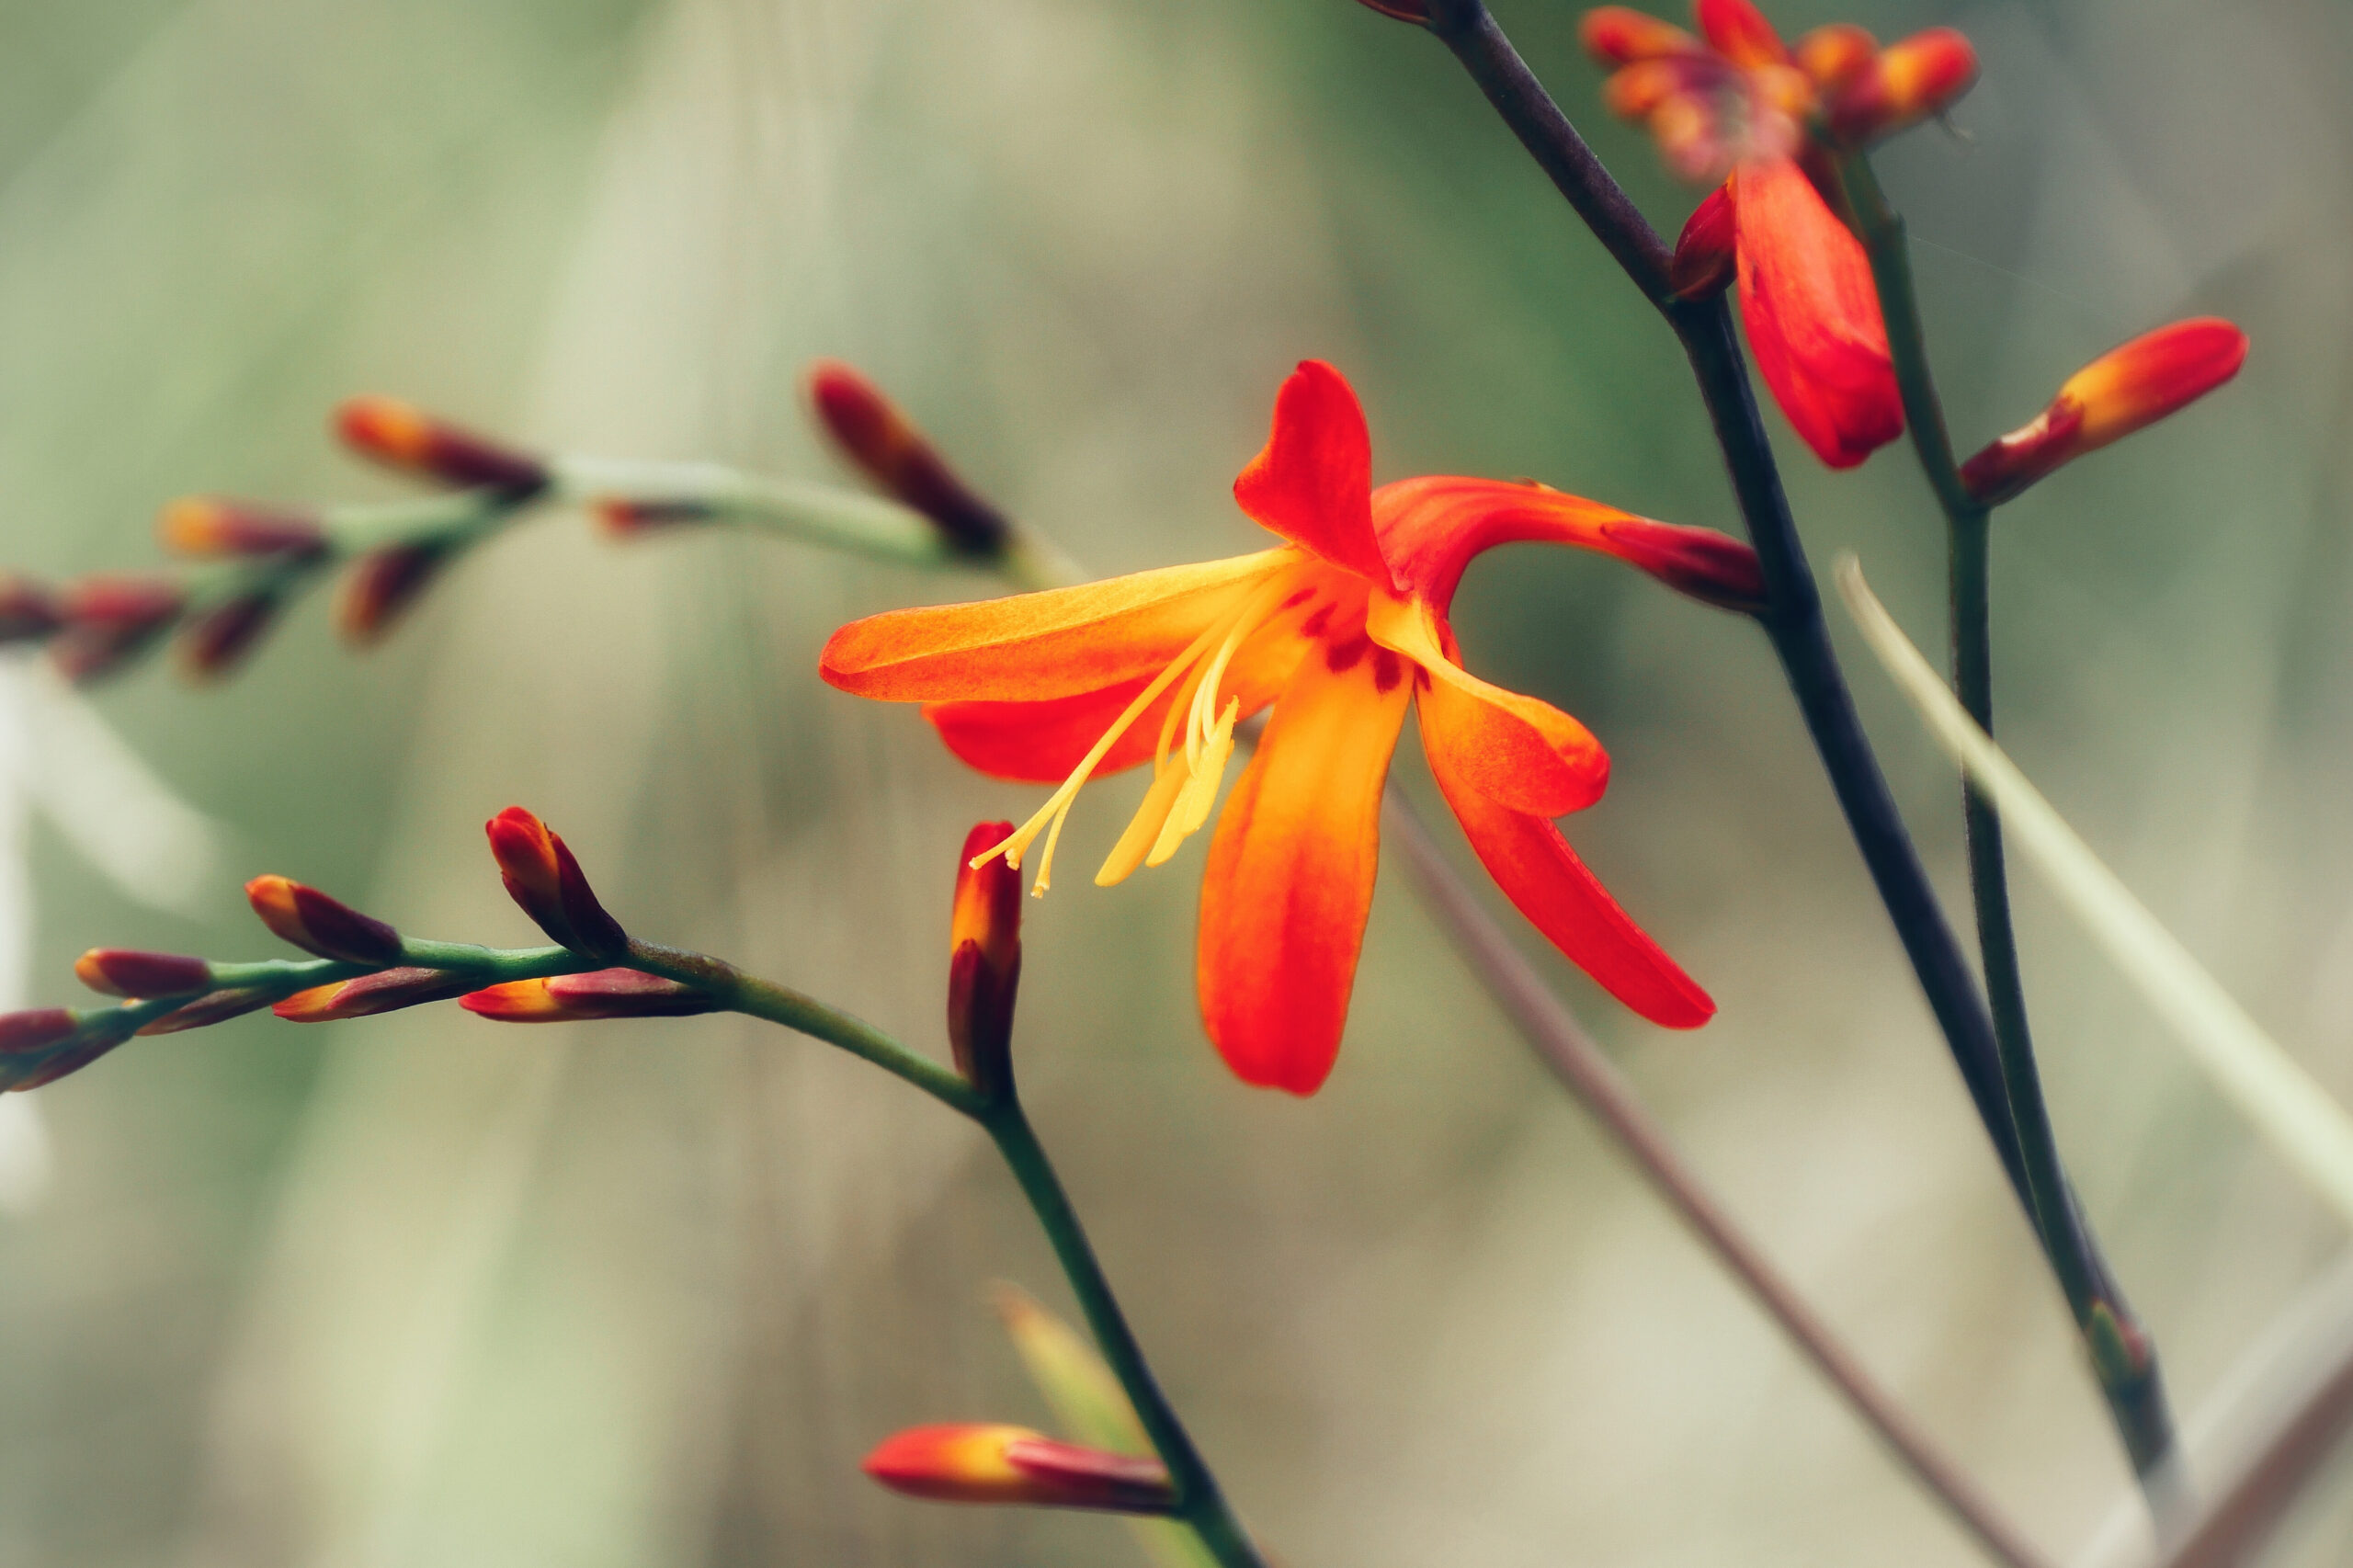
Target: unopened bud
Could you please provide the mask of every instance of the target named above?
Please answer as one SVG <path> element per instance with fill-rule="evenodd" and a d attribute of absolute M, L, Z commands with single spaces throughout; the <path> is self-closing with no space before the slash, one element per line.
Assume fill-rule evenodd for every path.
<path fill-rule="evenodd" d="M 978 824 L 968 835 L 958 869 L 951 918 L 948 1030 L 955 1062 L 967 1080 L 988 1100 L 1002 1097 L 1011 1087 L 1010 1045 L 1020 966 L 1019 925 L 1023 898 L 1020 874 L 1001 857 L 972 862 L 1012 835 L 1012 823 Z"/>
<path fill-rule="evenodd" d="M 915 1427 L 892 1435 L 870 1453 L 862 1466 L 867 1474 L 897 1492 L 935 1500 L 1088 1509 L 1163 1516 L 1175 1511 L 1176 1497 L 1165 1468 L 1158 1460 L 1058 1442 L 1028 1428 L 1005 1425 L 958 1424 Z"/>
<path fill-rule="evenodd" d="M 61 1008 L 42 1008 L 0 1014 L 0 1056 L 16 1056 L 50 1050 L 74 1038 L 80 1023 L 74 1012 Z"/>
<path fill-rule="evenodd" d="M 0 574 L 0 644 L 39 640 L 48 637 L 64 623 L 59 602 L 48 590 L 28 579 L 11 574 Z"/>
<path fill-rule="evenodd" d="M 1750 68 L 1787 63 L 1790 55 L 1779 35 L 1753 0 L 1697 0 L 1695 14 L 1700 31 L 1711 47 L 1736 65 Z"/>
<path fill-rule="evenodd" d="M 1850 85 L 1879 55 L 1878 42 L 1869 30 L 1855 24 L 1838 23 L 1817 28 L 1802 38 L 1792 51 L 1799 69 L 1824 93 L 1834 94 Z"/>
<path fill-rule="evenodd" d="M 185 995 L 208 990 L 212 984 L 211 966 L 200 958 L 135 949 L 93 949 L 84 953 L 74 965 L 75 973 L 85 985 L 100 994 L 119 997 L 155 999 Z"/>
<path fill-rule="evenodd" d="M 58 606 L 64 624 L 49 645 L 51 658 L 67 678 L 85 682 L 112 672 L 147 650 L 186 610 L 186 590 L 169 579 L 101 574 L 80 580 L 66 588 Z"/>
<path fill-rule="evenodd" d="M 271 589 L 243 594 L 203 610 L 188 622 L 176 642 L 181 667 L 189 677 L 205 681 L 225 675 L 242 661 L 275 620 L 281 607 L 281 595 Z"/>
<path fill-rule="evenodd" d="M 690 500 L 637 500 L 604 496 L 590 503 L 590 508 L 606 532 L 616 537 L 629 537 L 650 531 L 710 520 L 717 513 L 708 503 Z"/>
<path fill-rule="evenodd" d="M 145 1025 L 136 1032 L 140 1037 L 159 1036 L 209 1026 L 269 1006 L 275 999 L 269 990 L 256 988 L 231 988 L 211 992 Z"/>
<path fill-rule="evenodd" d="M 621 926 L 604 910 L 567 845 L 534 814 L 521 807 L 510 807 L 486 824 L 486 833 L 508 894 L 554 942 L 583 956 L 609 962 L 627 954 L 629 939 Z"/>
<path fill-rule="evenodd" d="M 1945 112 L 1974 85 L 1980 69 L 1975 51 L 1963 35 L 1949 28 L 1936 28 L 1910 36 L 1880 51 L 1829 94 L 1828 121 L 1832 134 L 1846 145 L 1864 145 Z"/>
<path fill-rule="evenodd" d="M 954 548 L 972 555 L 991 556 L 1004 551 L 1012 531 L 1005 517 L 967 485 L 927 438 L 870 380 L 845 363 L 822 359 L 810 369 L 807 387 L 815 416 L 845 457 L 885 494 L 926 517 Z M 1427 20 L 1400 11 L 1388 13 L 1408 20 Z"/>
<path fill-rule="evenodd" d="M 361 964 L 389 963 L 402 955 L 403 941 L 395 927 L 360 913 L 315 889 L 278 875 L 266 875 L 250 880 L 244 890 L 255 913 L 271 932 L 289 943 L 324 959 Z"/>
<path fill-rule="evenodd" d="M 1993 442 L 1961 465 L 1961 479 L 1972 495 L 1987 506 L 2006 502 L 2064 463 L 2158 421 L 2234 378 L 2244 362 L 2248 339 L 2234 324 L 2218 318 L 2200 318 L 2172 324 L 2113 349 L 2071 377 L 2035 421 Z"/>
<path fill-rule="evenodd" d="M 460 996 L 475 988 L 479 976 L 423 968 L 404 966 L 300 992 L 275 1003 L 273 1012 L 282 1019 L 303 1023 L 326 1022 L 369 1016 Z"/>
<path fill-rule="evenodd" d="M 170 502 L 159 516 L 157 528 L 160 543 L 175 552 L 200 557 L 307 555 L 323 551 L 327 538 L 318 517 L 308 512 L 214 497 L 186 497 Z"/>
<path fill-rule="evenodd" d="M 1699 50 L 1699 40 L 1686 30 L 1662 19 L 1626 6 L 1606 6 L 1588 10 L 1580 20 L 1579 36 L 1583 46 L 1597 62 L 1613 67 L 1658 57 Z"/>
<path fill-rule="evenodd" d="M 1688 301 L 1701 301 L 1713 297 L 1731 285 L 1736 276 L 1735 216 L 1730 183 L 1713 188 L 1689 217 L 1678 238 L 1669 264 L 1669 286 L 1676 299 Z"/>
<path fill-rule="evenodd" d="M 119 1035 L 105 1035 L 45 1053 L 38 1052 L 20 1057 L 0 1056 L 0 1088 L 9 1092 L 27 1092 L 43 1087 L 95 1062 L 124 1041 Z"/>
<path fill-rule="evenodd" d="M 617 968 L 582 973 L 506 983 L 470 993 L 460 999 L 463 1009 L 495 1021 L 520 1023 L 582 1021 L 631 1017 L 694 1016 L 719 1010 L 720 1004 L 704 993 L 681 983 L 631 970 Z"/>
<path fill-rule="evenodd" d="M 537 494 L 550 483 L 549 471 L 541 459 L 504 445 L 401 401 L 379 396 L 362 396 L 347 401 L 336 411 L 335 424 L 340 437 L 355 450 L 388 467 L 455 488 L 494 490 L 517 501 Z"/>
<path fill-rule="evenodd" d="M 363 556 L 345 576 L 336 607 L 337 626 L 347 641 L 363 646 L 380 640 L 435 577 L 449 557 L 451 549 L 443 543 L 415 543 L 384 548 Z"/>
<path fill-rule="evenodd" d="M 1711 529 L 1631 518 L 1605 522 L 1600 528 L 1612 553 L 1687 596 L 1718 607 L 1750 614 L 1762 612 L 1768 601 L 1758 556 L 1749 545 Z"/>

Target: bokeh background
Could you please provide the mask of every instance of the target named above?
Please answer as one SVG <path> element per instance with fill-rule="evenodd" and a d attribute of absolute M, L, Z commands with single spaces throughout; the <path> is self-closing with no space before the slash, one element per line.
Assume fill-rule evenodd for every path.
<path fill-rule="evenodd" d="M 329 450 L 323 417 L 340 395 L 381 389 L 547 446 L 832 476 L 797 400 L 806 361 L 840 354 L 873 370 L 1009 508 L 1106 571 L 1254 549 L 1227 492 L 1294 359 L 1335 359 L 1368 401 L 1379 473 L 1528 474 L 1665 518 L 1737 526 L 1675 346 L 1434 43 L 1340 0 L 11 0 L 0 8 L 0 555 L 51 575 L 147 562 L 155 507 L 189 490 L 332 499 L 396 493 Z M 1068 1303 L 1013 1188 L 970 1130 L 878 1074 L 801 1040 L 729 1019 L 506 1031 L 441 1008 L 310 1030 L 261 1019 L 134 1045 L 42 1095 L 49 1155 L 14 1172 L 0 1246 L 0 1565 L 1069 1564 L 1141 1561 L 1115 1523 L 913 1504 L 855 1473 L 881 1434 L 926 1419 L 1045 1420 L 985 1302 L 996 1277 Z M 1342 1066 L 1309 1102 L 1239 1087 L 1202 1041 L 1189 994 L 1195 849 L 1111 893 L 1076 879 L 1030 911 L 1020 1055 L 1039 1119 L 1166 1381 L 1250 1520 L 1291 1564 L 1969 1564 L 1976 1556 L 1638 1186 L 1473 987 L 1399 878 L 1384 878 Z M 2021 423 L 2089 355 L 2175 314 L 2229 313 L 2256 342 L 2242 381 L 2190 415 L 2056 478 L 2001 517 L 1995 560 L 2005 739 L 2095 846 L 2322 1079 L 2353 1096 L 2353 554 L 2347 554 L 2353 15 L 2329 0 L 1783 0 L 1783 25 L 1963 26 L 1987 66 L 1951 134 L 1915 131 L 1881 161 L 1914 230 L 1937 361 L 1964 444 Z M 957 769 L 914 715 L 824 689 L 814 653 L 843 619 L 972 586 L 752 539 L 681 535 L 620 548 L 551 517 L 472 558 L 384 650 L 349 654 L 309 603 L 233 684 L 196 691 L 153 669 L 106 688 L 97 708 L 167 789 L 213 824 L 209 874 L 142 852 L 108 877 L 90 793 L 52 784 L 29 833 L 32 998 L 70 999 L 72 956 L 93 942 L 265 955 L 236 884 L 264 869 L 311 880 L 421 934 L 526 941 L 482 848 L 482 819 L 517 801 L 552 820 L 635 929 L 726 953 L 936 1047 L 952 855 L 967 824 L 1036 798 Z M 1905 1399 L 2062 1562 L 2094 1541 L 2128 1484 L 2052 1292 L 1871 895 L 1760 637 L 1596 559 L 1519 546 L 1472 569 L 1456 619 L 1474 668 L 1581 714 L 1614 754 L 1612 795 L 1569 825 L 1577 846 L 1722 1004 L 1704 1032 L 1662 1035 L 1538 955 L 1737 1210 Z M 2171 1040 L 2023 869 L 2020 909 L 2055 1116 L 2086 1200 L 2195 1419 L 2268 1324 L 2334 1266 L 2347 1237 L 2190 1071 Z M 1815 562 L 1851 547 L 1918 641 L 1940 638 L 1940 526 L 1904 449 L 1833 477 L 1774 425 Z M 1509 0 L 1501 18 L 1662 227 L 1689 210 L 1638 134 L 1603 120 L 1570 5 Z M 1922 845 L 1959 904 L 1956 782 L 1841 624 L 1854 684 Z M 2353 1562 L 2353 1471 L 2338 1469 L 2290 1524 L 2278 1562 Z M 1108 846 L 1137 787 L 1117 780 L 1082 801 L 1070 863 Z M 74 724 L 21 673 L 32 773 Z"/>

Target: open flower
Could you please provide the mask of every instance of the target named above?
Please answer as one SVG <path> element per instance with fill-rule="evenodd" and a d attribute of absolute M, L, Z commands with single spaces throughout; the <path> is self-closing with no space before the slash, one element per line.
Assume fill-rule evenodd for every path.
<path fill-rule="evenodd" d="M 1581 723 L 1544 703 L 1487 684 L 1464 671 L 1445 613 L 1471 557 L 1510 540 L 1550 540 L 1609 552 L 1721 602 L 1753 604 L 1759 595 L 1753 555 L 1720 535 L 1651 521 L 1538 485 L 1428 476 L 1371 488 L 1368 429 L 1354 394 L 1333 368 L 1311 360 L 1281 387 L 1268 444 L 1234 485 L 1242 509 L 1288 542 L 1253 555 L 983 603 L 889 612 L 844 627 L 824 650 L 824 678 L 858 696 L 927 702 L 926 713 L 959 757 L 1000 778 L 1062 782 L 1039 812 L 985 852 L 1017 866 L 1043 835 L 1035 886 L 1045 891 L 1060 831 L 1080 790 L 1094 775 L 1152 763 L 1153 784 L 1095 880 L 1106 886 L 1165 859 L 1210 818 L 1241 720 L 1272 704 L 1266 733 L 1226 805 L 1210 851 L 1199 938 L 1198 983 L 1209 1035 L 1243 1079 L 1309 1094 L 1326 1077 L 1338 1048 L 1374 881 L 1381 792 L 1406 710 L 1415 707 L 1433 773 L 1478 853 L 1508 897 L 1570 958 L 1645 1018 L 1678 1028 L 1703 1023 L 1714 1008 L 1703 992 L 1632 923 L 1573 853 L 1551 820 L 1597 801 L 1607 784 L 1608 757 Z"/>
<path fill-rule="evenodd" d="M 1732 244 L 1742 312 L 1761 376 L 1802 439 L 1831 468 L 1851 468 L 1903 430 L 1903 411 L 1874 282 L 1864 249 L 1822 195 L 1836 185 L 1830 158 L 1942 111 L 1975 81 L 1976 59 L 1966 40 L 1949 28 L 1931 29 L 1881 49 L 1866 30 L 1844 23 L 1817 29 L 1789 48 L 1751 0 L 1697 0 L 1699 36 L 1623 6 L 1589 11 L 1581 28 L 1588 51 L 1614 70 L 1605 95 L 1612 111 L 1650 128 L 1671 167 L 1686 179 L 1720 185 L 1688 226 L 1677 256 L 1677 278 L 1714 278 L 1725 271 L 1688 250 Z"/>

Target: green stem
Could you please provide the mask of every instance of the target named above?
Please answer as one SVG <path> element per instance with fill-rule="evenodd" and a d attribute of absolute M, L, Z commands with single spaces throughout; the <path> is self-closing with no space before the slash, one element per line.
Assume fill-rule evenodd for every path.
<path fill-rule="evenodd" d="M 2176 1506 L 2175 1438 L 2160 1371 L 2150 1342 L 2090 1243 L 2056 1145 L 2036 1061 L 2012 916 L 1999 816 L 1992 801 L 1965 779 L 1962 810 L 1982 963 L 2005 1090 L 2011 1110 L 2036 1229 L 2085 1343 L 2119 1431 L 2152 1505 L 2162 1517 Z M 1953 684 L 1964 710 L 1991 735 L 1994 727 L 1990 606 L 1990 508 L 1974 499 L 1961 479 L 1928 360 L 1904 221 L 1890 206 L 1863 153 L 1840 160 L 1840 175 L 1859 235 L 1870 260 L 1912 445 L 1949 526 Z"/>

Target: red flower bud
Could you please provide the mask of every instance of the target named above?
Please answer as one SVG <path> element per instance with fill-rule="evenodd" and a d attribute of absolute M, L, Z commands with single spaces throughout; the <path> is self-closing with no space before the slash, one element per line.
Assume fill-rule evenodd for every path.
<path fill-rule="evenodd" d="M 1943 113 L 1975 84 L 1980 67 L 1974 49 L 1961 34 L 1949 28 L 1930 28 L 1893 44 L 1854 72 L 1850 79 L 1832 90 L 1827 115 L 1832 134 L 1846 144 L 1860 146 Z"/>
<path fill-rule="evenodd" d="M 1993 442 L 1962 464 L 1961 476 L 1972 495 L 1990 506 L 2006 501 L 2064 463 L 2160 420 L 2234 377 L 2244 361 L 2248 343 L 2242 330 L 2219 318 L 2200 318 L 2172 324 L 2111 350 L 2071 377 L 2035 421 Z"/>
<path fill-rule="evenodd" d="M 0 574 L 0 644 L 40 640 L 50 635 L 63 624 L 63 611 L 57 601 L 46 589 L 26 578 L 11 574 Z"/>
<path fill-rule="evenodd" d="M 73 1038 L 80 1020 L 73 1011 L 61 1008 L 43 1008 L 0 1014 L 0 1056 L 15 1056 L 47 1051 Z"/>
<path fill-rule="evenodd" d="M 1597 62 L 1614 67 L 1662 56 L 1694 51 L 1700 48 L 1699 41 L 1680 27 L 1622 6 L 1605 6 L 1587 11 L 1581 19 L 1578 35 L 1586 50 Z"/>
<path fill-rule="evenodd" d="M 1678 238 L 1669 266 L 1669 284 L 1677 300 L 1699 301 L 1717 295 L 1732 284 L 1736 274 L 1734 208 L 1729 185 L 1721 185 L 1710 192 L 1688 220 Z"/>
<path fill-rule="evenodd" d="M 1612 552 L 1671 587 L 1699 600 L 1728 609 L 1754 614 L 1763 611 L 1768 599 L 1756 552 L 1747 544 L 1713 530 L 1641 519 L 1607 522 L 1600 527 Z"/>
<path fill-rule="evenodd" d="M 360 913 L 313 888 L 278 875 L 265 875 L 248 881 L 244 891 L 255 912 L 267 928 L 286 942 L 325 959 L 361 964 L 389 963 L 402 956 L 402 938 L 392 926 Z"/>
<path fill-rule="evenodd" d="M 1792 53 L 1800 70 L 1824 93 L 1835 93 L 1850 84 L 1879 57 L 1879 45 L 1870 31 L 1854 24 L 1841 23 L 1820 27 L 1802 37 Z"/>
<path fill-rule="evenodd" d="M 185 612 L 186 592 L 170 579 L 99 574 L 68 585 L 58 607 L 65 625 L 50 644 L 51 656 L 64 675 L 82 682 L 110 673 L 144 651 Z"/>
<path fill-rule="evenodd" d="M 183 628 L 176 645 L 183 671 L 193 679 L 210 679 L 225 675 L 239 664 L 274 621 L 281 607 L 280 594 L 270 589 L 239 595 L 200 612 Z"/>
<path fill-rule="evenodd" d="M 186 497 L 169 503 L 158 517 L 158 538 L 165 548 L 180 553 L 200 557 L 309 555 L 324 550 L 327 538 L 319 518 L 313 513 L 212 497 Z"/>
<path fill-rule="evenodd" d="M 90 989 L 105 995 L 152 999 L 171 997 L 206 991 L 212 985 L 211 966 L 203 959 L 152 951 L 112 949 L 92 949 L 84 953 L 74 965 L 76 976 Z"/>
<path fill-rule="evenodd" d="M 1752 0 L 1697 0 L 1695 14 L 1701 32 L 1711 48 L 1737 65 L 1749 68 L 1786 63 L 1790 56 L 1779 35 Z"/>
<path fill-rule="evenodd" d="M 689 500 L 635 500 L 608 496 L 591 502 L 589 506 L 605 530 L 615 537 L 625 537 L 681 525 L 707 521 L 717 514 L 707 503 Z"/>
<path fill-rule="evenodd" d="M 271 1006 L 273 998 L 269 991 L 254 988 L 232 988 L 211 992 L 145 1025 L 136 1032 L 141 1037 L 165 1035 L 211 1025 Z"/>
<path fill-rule="evenodd" d="M 1011 1031 L 1020 969 L 1019 924 L 1023 899 L 1020 874 L 998 856 L 975 866 L 971 862 L 1012 835 L 1012 823 L 982 823 L 969 832 L 958 867 L 951 920 L 948 1029 L 956 1065 L 985 1098 L 995 1099 L 1009 1090 Z"/>
<path fill-rule="evenodd" d="M 120 1037 L 108 1036 L 76 1044 L 45 1055 L 37 1053 L 19 1058 L 0 1057 L 0 1088 L 11 1092 L 26 1092 L 38 1089 L 86 1067 L 122 1043 Z"/>
<path fill-rule="evenodd" d="M 1004 1425 L 957 1424 L 915 1427 L 892 1435 L 870 1453 L 862 1466 L 866 1473 L 892 1489 L 912 1495 L 947 1501 L 1081 1508 L 1161 1516 L 1175 1511 L 1176 1494 L 1165 1469 L 1157 1460 L 1119 1454 L 1055 1441 L 1027 1428 Z"/>
<path fill-rule="evenodd" d="M 506 983 L 472 992 L 460 999 L 462 1008 L 494 1021 L 519 1023 L 578 1021 L 642 1017 L 675 1017 L 698 1015 L 719 1010 L 719 1004 L 705 994 L 681 983 L 631 970 L 616 968 L 569 975 Z"/>
<path fill-rule="evenodd" d="M 621 926 L 602 907 L 568 846 L 534 814 L 520 807 L 509 807 L 485 824 L 491 846 L 509 895 L 556 943 L 585 957 L 609 961 L 626 955 L 629 940 Z"/>
<path fill-rule="evenodd" d="M 1012 531 L 1003 516 L 973 492 L 949 466 L 925 435 L 862 374 L 842 362 L 821 359 L 808 372 L 808 390 L 815 417 L 846 458 L 887 494 L 926 516 L 956 549 L 975 555 L 993 555 L 1004 550 Z"/>
<path fill-rule="evenodd" d="M 462 995 L 474 988 L 477 977 L 456 972 L 405 966 L 299 992 L 274 1004 L 273 1010 L 279 1018 L 304 1023 L 324 1022 L 365 1017 Z"/>
<path fill-rule="evenodd" d="M 417 543 L 388 547 L 364 555 L 346 575 L 336 607 L 336 622 L 346 640 L 361 646 L 379 641 L 438 573 L 452 551 L 443 543 Z"/>
<path fill-rule="evenodd" d="M 519 501 L 547 487 L 551 476 L 542 460 L 501 444 L 398 400 L 378 396 L 362 396 L 347 401 L 335 412 L 335 428 L 347 446 L 388 467 L 456 488 L 495 490 Z"/>

